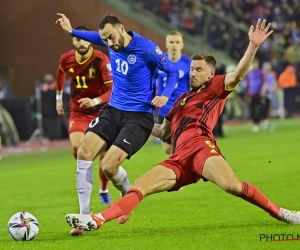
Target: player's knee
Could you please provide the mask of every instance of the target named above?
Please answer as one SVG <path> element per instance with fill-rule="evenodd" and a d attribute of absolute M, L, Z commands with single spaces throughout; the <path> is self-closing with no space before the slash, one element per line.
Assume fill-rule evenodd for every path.
<path fill-rule="evenodd" d="M 83 160 L 92 161 L 94 158 L 93 154 L 92 156 L 92 151 L 88 149 L 85 145 L 82 145 L 78 148 L 77 153 L 77 159 L 79 160 Z"/>
<path fill-rule="evenodd" d="M 118 166 L 119 168 L 118 164 L 117 166 L 110 161 L 105 161 L 104 159 L 101 163 L 101 168 L 104 174 L 109 178 L 111 178 L 115 176 L 118 172 Z"/>
<path fill-rule="evenodd" d="M 222 186 L 223 190 L 233 195 L 238 195 L 240 194 L 242 189 L 242 185 L 240 181 L 230 181 L 232 182 L 227 182 Z"/>

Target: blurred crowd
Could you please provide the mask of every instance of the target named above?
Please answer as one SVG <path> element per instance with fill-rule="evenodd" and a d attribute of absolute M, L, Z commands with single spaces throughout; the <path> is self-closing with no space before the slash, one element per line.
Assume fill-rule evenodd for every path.
<path fill-rule="evenodd" d="M 217 1 L 211 0 L 205 0 L 201 1 L 195 0 L 155 0 L 151 1 L 143 0 L 130 0 L 135 4 L 137 4 L 149 11 L 153 12 L 167 21 L 175 28 L 179 28 L 183 29 L 192 35 L 203 34 L 205 21 L 208 14 L 204 9 L 201 4 L 211 7 L 218 15 L 211 18 L 207 35 L 207 43 L 212 47 L 218 49 L 224 49 L 224 45 L 232 39 L 229 50 L 230 56 L 239 61 L 248 43 L 248 38 L 245 32 L 235 28 L 230 34 L 230 24 L 219 17 L 223 17 L 236 21 L 240 27 L 248 29 L 250 25 L 256 23 L 257 18 L 265 18 L 268 22 L 272 22 L 272 28 L 274 32 L 269 40 L 264 43 L 258 54 L 259 61 L 270 61 L 274 69 L 278 74 L 283 71 L 288 64 L 299 65 L 300 51 L 300 43 L 299 39 L 300 29 L 300 1 L 296 0 L 268 0 L 264 1 L 254 0 L 221 0 Z M 275 47 L 280 45 L 284 50 L 280 53 Z"/>

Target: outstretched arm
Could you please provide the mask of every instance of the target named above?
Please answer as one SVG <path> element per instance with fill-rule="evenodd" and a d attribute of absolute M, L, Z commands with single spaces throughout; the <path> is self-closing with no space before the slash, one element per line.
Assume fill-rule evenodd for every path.
<path fill-rule="evenodd" d="M 163 140 L 167 139 L 171 134 L 171 123 L 166 119 L 164 119 L 162 124 L 154 124 L 154 126 L 152 130 L 151 135 L 152 135 L 159 138 Z"/>
<path fill-rule="evenodd" d="M 84 40 L 94 44 L 102 46 L 106 46 L 106 44 L 101 38 L 98 32 L 96 31 L 88 31 L 74 30 L 71 25 L 70 21 L 65 15 L 61 13 L 57 13 L 58 16 L 61 16 L 57 20 L 55 24 L 60 24 L 62 28 L 66 33 Z"/>
<path fill-rule="evenodd" d="M 242 79 L 243 80 L 247 73 L 249 69 L 257 51 L 259 47 L 273 32 L 273 30 L 268 31 L 271 25 L 271 23 L 269 23 L 266 27 L 266 20 L 261 21 L 261 19 L 258 19 L 255 30 L 253 25 L 251 25 L 248 35 L 250 41 L 247 49 L 244 55 L 237 66 L 234 72 L 230 73 L 227 74 L 225 79 L 226 87 L 227 90 L 231 90 L 235 88 L 239 83 Z"/>

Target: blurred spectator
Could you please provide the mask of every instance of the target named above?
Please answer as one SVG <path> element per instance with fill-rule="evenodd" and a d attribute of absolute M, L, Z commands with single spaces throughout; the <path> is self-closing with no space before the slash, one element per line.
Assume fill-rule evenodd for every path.
<path fill-rule="evenodd" d="M 4 79 L 3 81 L 0 77 L 0 100 L 7 99 L 11 98 L 11 94 L 9 90 L 5 84 L 4 83 Z"/>
<path fill-rule="evenodd" d="M 251 23 L 255 23 L 258 18 L 267 19 L 267 22 L 271 22 L 274 31 L 269 42 L 264 43 L 258 52 L 257 56 L 261 62 L 268 61 L 272 61 L 278 63 L 285 63 L 277 58 L 279 56 L 274 53 L 276 45 L 284 48 L 288 48 L 286 58 L 290 61 L 292 56 L 293 62 L 299 60 L 300 8 L 300 1 L 296 0 L 268 0 L 264 1 L 254 0 L 233 1 L 227 0 L 218 0 L 220 1 L 208 0 L 199 1 L 193 0 L 154 0 L 150 1 L 146 0 L 128 0 L 134 4 L 138 4 L 169 22 L 176 28 L 181 28 L 194 35 L 203 34 L 203 27 L 209 25 L 207 37 L 207 41 L 213 48 L 225 50 L 227 43 L 231 40 L 231 45 L 228 52 L 233 58 L 238 60 L 244 52 L 248 42 L 248 38 L 242 35 L 241 32 L 246 32 L 236 28 L 230 29 L 230 23 L 225 20 L 230 19 L 236 21 L 240 27 L 246 27 Z M 206 5 L 218 13 L 211 18 L 206 18 L 210 16 L 201 5 Z M 223 20 L 219 17 L 227 17 Z M 271 40 L 274 46 L 271 47 Z"/>
<path fill-rule="evenodd" d="M 19 135 L 13 119 L 9 112 L 0 104 L 0 128 L 1 144 L 5 145 L 6 146 L 13 146 L 19 143 Z"/>
<path fill-rule="evenodd" d="M 225 106 L 224 109 L 219 118 L 216 125 L 215 126 L 213 130 L 213 133 L 214 137 L 218 138 L 219 137 L 224 137 L 223 127 L 224 113 L 226 113 Z M 226 73 L 225 70 L 225 65 L 221 64 L 221 65 L 217 67 L 215 74 L 217 75 L 221 75 Z"/>
<path fill-rule="evenodd" d="M 261 93 L 263 105 L 262 106 L 262 112 L 263 128 L 267 130 L 273 131 L 274 127 L 270 122 L 269 115 L 270 117 L 270 111 L 271 103 L 273 108 L 277 111 L 278 111 L 279 105 L 278 107 L 277 94 L 277 83 L 276 74 L 272 69 L 271 65 L 268 61 L 263 64 L 263 71 L 265 82 L 263 85 L 262 93 Z"/>
<path fill-rule="evenodd" d="M 288 65 L 284 71 L 279 75 L 278 82 L 279 86 L 283 89 L 284 103 L 284 107 L 287 112 L 287 116 L 290 117 L 292 114 L 293 107 L 291 106 L 292 104 L 293 103 L 289 101 L 287 97 L 291 98 L 291 100 L 294 96 L 294 88 L 296 87 L 297 83 L 297 79 L 295 71 L 295 69 L 292 65 Z"/>
<path fill-rule="evenodd" d="M 260 128 L 260 122 L 262 118 L 262 110 L 263 112 L 262 104 L 263 106 L 261 95 L 263 87 L 265 80 L 262 70 L 259 67 L 259 63 L 258 59 L 254 58 L 252 65 L 252 68 L 248 73 L 246 77 L 247 83 L 246 96 L 250 98 L 250 105 L 249 107 L 251 115 L 251 118 L 254 124 L 253 128 L 253 132 L 258 132 Z"/>
<path fill-rule="evenodd" d="M 227 97 L 226 104 L 226 112 L 228 119 L 236 119 L 236 118 L 240 119 L 242 116 L 242 110 L 241 108 L 239 99 L 240 99 L 237 89 L 236 89 L 232 91 L 232 93 Z M 235 70 L 236 66 L 237 65 L 230 65 L 226 67 L 225 73 L 231 73 Z"/>

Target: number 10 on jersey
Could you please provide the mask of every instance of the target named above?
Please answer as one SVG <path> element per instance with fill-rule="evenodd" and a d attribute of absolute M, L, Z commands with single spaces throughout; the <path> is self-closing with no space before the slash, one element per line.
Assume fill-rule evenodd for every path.
<path fill-rule="evenodd" d="M 122 63 L 120 59 L 116 59 L 115 62 L 117 63 L 117 67 L 116 71 L 120 72 L 124 75 L 127 75 L 128 69 L 128 63 L 126 61 L 122 61 Z"/>

